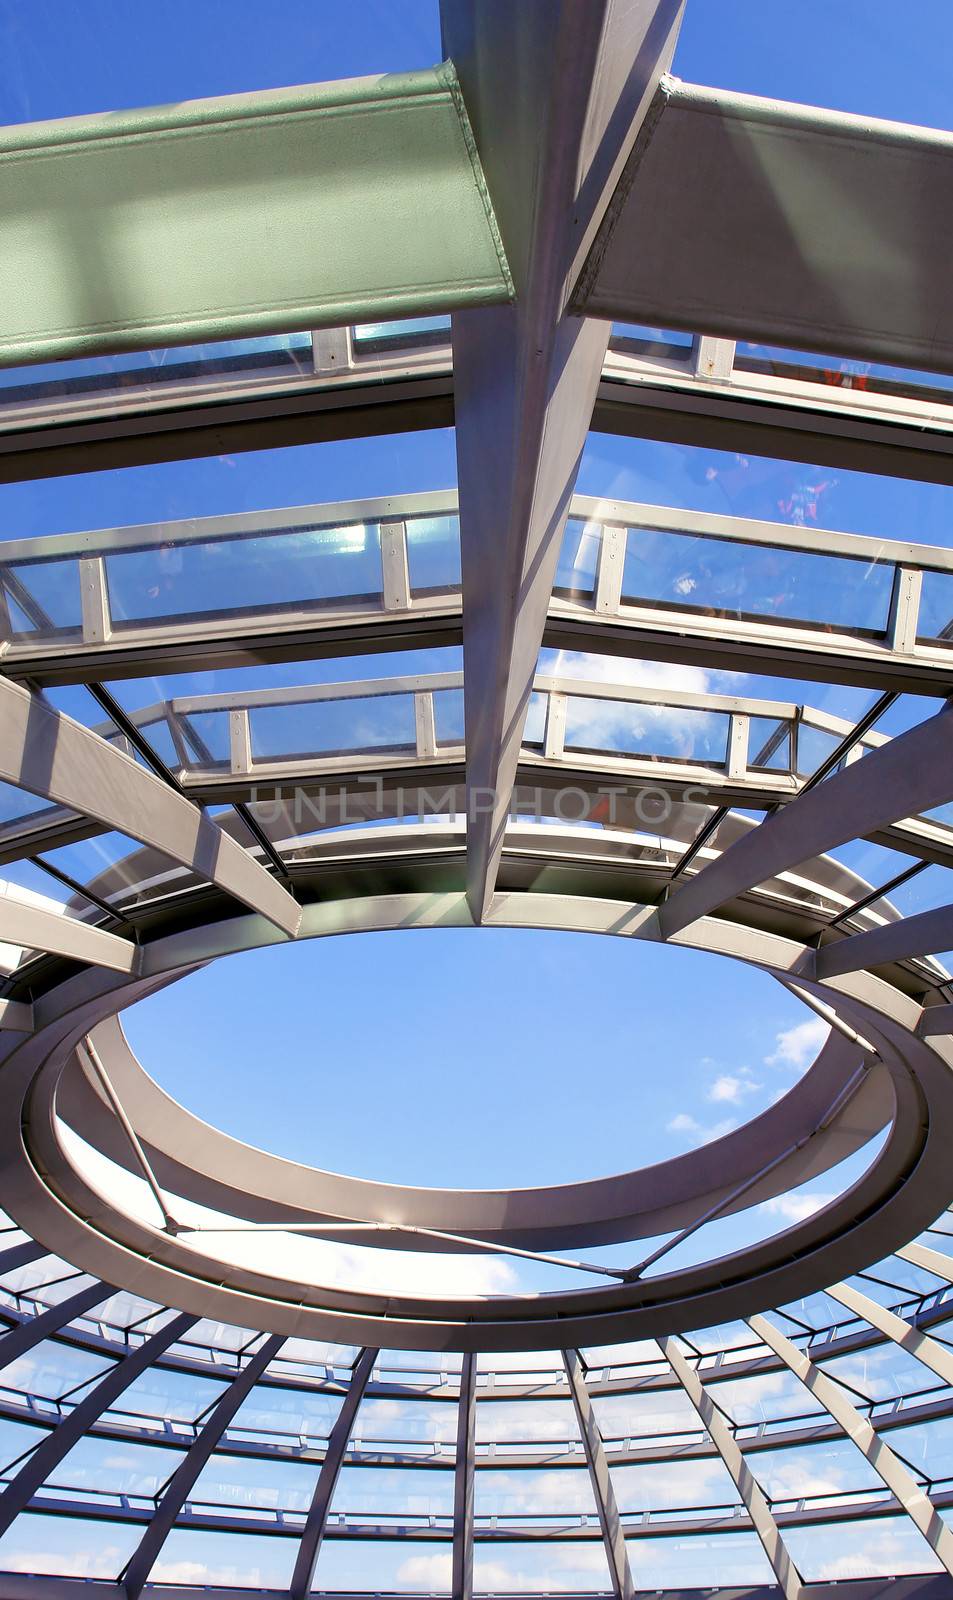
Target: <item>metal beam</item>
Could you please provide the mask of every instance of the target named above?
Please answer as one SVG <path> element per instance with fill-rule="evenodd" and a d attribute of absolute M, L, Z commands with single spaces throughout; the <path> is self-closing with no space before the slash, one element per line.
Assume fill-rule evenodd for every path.
<path fill-rule="evenodd" d="M 953 1284 L 953 1259 L 945 1254 L 921 1243 L 914 1241 L 894 1251 L 898 1256 L 912 1264 L 927 1270 L 948 1283 Z"/>
<path fill-rule="evenodd" d="M 953 905 L 948 905 L 906 917 L 825 945 L 814 954 L 814 973 L 819 980 L 885 964 L 948 950 L 953 946 Z"/>
<path fill-rule="evenodd" d="M 20 1469 L 0 1494 L 0 1534 L 4 1533 L 67 1454 L 85 1435 L 98 1419 L 164 1352 L 193 1326 L 197 1318 L 188 1314 L 179 1314 L 110 1368 L 95 1386 L 57 1425 L 33 1451 Z"/>
<path fill-rule="evenodd" d="M 17 1244 L 0 1250 L 0 1278 L 49 1254 L 48 1248 L 32 1238 Z"/>
<path fill-rule="evenodd" d="M 634 1588 L 625 1540 L 600 1432 L 593 1411 L 578 1350 L 565 1349 L 563 1353 L 563 1360 L 587 1463 L 602 1534 L 613 1593 L 617 1600 L 632 1600 Z"/>
<path fill-rule="evenodd" d="M 785 1364 L 825 1408 L 859 1449 L 924 1537 L 949 1574 L 953 1575 L 953 1530 L 949 1529 L 916 1479 L 870 1423 L 854 1406 L 841 1386 L 822 1371 L 777 1328 L 761 1314 L 749 1318 L 750 1328 Z"/>
<path fill-rule="evenodd" d="M 451 1600 L 472 1600 L 473 1586 L 473 1563 L 475 1440 L 476 1355 L 468 1351 L 462 1356 L 455 1460 Z"/>
<path fill-rule="evenodd" d="M 116 1292 L 112 1287 L 100 1282 L 94 1282 L 67 1298 L 28 1318 L 24 1318 L 19 1324 L 0 1335 L 0 1369 L 26 1353 L 46 1338 L 56 1333 Z"/>
<path fill-rule="evenodd" d="M 565 317 L 564 308 L 580 254 L 596 226 L 674 46 L 683 0 L 639 0 L 627 7 L 608 0 L 524 0 L 519 4 L 442 0 L 443 45 L 458 71 L 498 216 L 518 296 L 513 306 L 453 317 L 455 408 L 464 604 L 465 725 L 467 750 L 468 900 L 474 921 L 482 921 L 492 900 L 526 714 L 569 505 L 607 347 L 609 325 Z"/>
<path fill-rule="evenodd" d="M 953 323 L 945 267 L 953 247 L 953 133 L 696 86 L 667 77 L 662 83 L 574 291 L 571 306 L 578 314 L 674 328 L 919 368 L 953 371 Z M 685 218 L 692 217 L 691 248 L 686 249 Z"/>
<path fill-rule="evenodd" d="M 953 796 L 953 703 L 948 703 L 942 711 L 848 766 L 762 823 L 705 867 L 660 908 L 659 919 L 664 938 L 668 937 L 753 887 L 851 839 L 867 835 L 896 821 L 943 804 Z"/>
<path fill-rule="evenodd" d="M 83 922 L 59 910 L 54 910 L 19 899 L 0 883 L 0 942 L 24 949 L 37 949 L 119 972 L 131 972 L 137 956 L 137 948 L 130 940 Z"/>
<path fill-rule="evenodd" d="M 162 851 L 261 914 L 284 933 L 294 935 L 300 922 L 300 907 L 255 859 L 194 805 L 92 731 L 58 711 L 25 687 L 0 677 L 0 777 L 35 794 L 82 813 Z"/>
<path fill-rule="evenodd" d="M 930 1370 L 946 1384 L 953 1386 L 953 1351 L 917 1328 L 891 1310 L 881 1305 L 849 1283 L 839 1282 L 827 1288 L 826 1293 L 886 1336 Z"/>
<path fill-rule="evenodd" d="M 315 1488 L 297 1555 L 290 1586 L 290 1600 L 304 1600 L 310 1591 L 326 1525 L 328 1511 L 338 1479 L 358 1408 L 379 1353 L 378 1349 L 364 1348 L 355 1364 L 345 1397 L 330 1434 L 324 1461 Z"/>
<path fill-rule="evenodd" d="M 418 315 L 509 300 L 512 287 L 453 65 L 430 69 L 6 128 L 0 131 L 0 365 Z"/>
<path fill-rule="evenodd" d="M 695 1370 L 685 1358 L 673 1337 L 659 1339 L 659 1346 L 703 1425 L 707 1430 L 746 1508 L 786 1600 L 797 1600 L 801 1593 L 803 1580 L 786 1547 L 768 1502 L 737 1443 L 732 1429 L 712 1399 Z"/>
<path fill-rule="evenodd" d="M 138 1546 L 121 1576 L 127 1600 L 137 1600 L 160 1554 L 165 1541 L 200 1474 L 238 1410 L 284 1343 L 283 1336 L 275 1335 L 267 1338 L 218 1400 L 166 1487 Z"/>

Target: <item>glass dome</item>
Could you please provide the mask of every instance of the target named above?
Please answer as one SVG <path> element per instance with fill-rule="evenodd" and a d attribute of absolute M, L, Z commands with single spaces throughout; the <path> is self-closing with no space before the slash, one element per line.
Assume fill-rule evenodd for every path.
<path fill-rule="evenodd" d="M 693 0 L 370 3 L 316 25 L 311 7 L 167 7 L 143 19 L 105 0 L 82 17 L 58 3 L 1 24 L 16 71 L 0 92 L 0 1570 L 0 1600 L 217 1596 L 685 1596 L 797 1600 L 953 1598 L 953 1075 L 953 479 L 952 134 L 897 118 L 953 121 L 945 77 L 953 17 L 940 7 L 853 6 L 852 73 L 831 73 L 848 24 L 829 17 L 831 51 L 752 4 Z M 929 48 L 914 102 L 903 66 Z"/>

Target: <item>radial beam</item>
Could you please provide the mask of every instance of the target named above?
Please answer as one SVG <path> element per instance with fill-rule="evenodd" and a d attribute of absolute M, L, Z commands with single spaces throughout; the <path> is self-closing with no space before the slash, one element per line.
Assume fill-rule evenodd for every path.
<path fill-rule="evenodd" d="M 953 371 L 953 318 L 946 267 L 953 249 L 953 133 L 697 86 L 664 78 L 572 296 L 573 309 L 581 314 L 701 332 L 914 367 Z"/>
<path fill-rule="evenodd" d="M 451 1600 L 472 1600 L 473 1576 L 476 1362 L 476 1355 L 469 1352 L 462 1356 L 456 1447 L 454 1491 L 452 1569 Z"/>
<path fill-rule="evenodd" d="M 565 1349 L 563 1353 L 563 1360 L 585 1454 L 599 1518 L 613 1592 L 617 1600 L 632 1600 L 634 1589 L 626 1545 L 602 1440 L 593 1410 L 578 1350 Z"/>
<path fill-rule="evenodd" d="M 203 1469 L 238 1410 L 277 1353 L 284 1341 L 282 1336 L 275 1335 L 266 1339 L 217 1402 L 169 1482 L 135 1552 L 124 1571 L 122 1582 L 128 1600 L 138 1599 L 177 1517 Z"/>
<path fill-rule="evenodd" d="M 518 293 L 514 306 L 453 316 L 456 434 L 462 551 L 468 838 L 468 899 L 473 919 L 481 922 L 493 897 L 525 720 L 564 528 L 607 347 L 609 326 L 564 315 L 569 288 L 672 53 L 683 0 L 586 0 L 441 0 L 444 51 L 455 61 Z"/>
<path fill-rule="evenodd" d="M 508 300 L 512 286 L 452 64 L 430 69 L 0 129 L 0 365 L 412 316 Z"/>
<path fill-rule="evenodd" d="M 953 1575 L 953 1531 L 948 1527 L 910 1471 L 893 1452 L 867 1419 L 856 1409 L 843 1388 L 826 1374 L 765 1317 L 757 1315 L 749 1319 L 750 1328 L 800 1380 L 828 1412 L 858 1448 L 924 1537 L 949 1574 Z"/>
<path fill-rule="evenodd" d="M 0 1495 L 0 1534 L 5 1533 L 13 1521 L 28 1505 L 33 1496 L 68 1453 L 135 1380 L 143 1373 L 198 1320 L 190 1314 L 179 1314 L 114 1365 L 95 1386 L 59 1423 L 34 1450 Z"/>
<path fill-rule="evenodd" d="M 947 950 L 953 946 L 953 905 L 947 905 L 907 917 L 861 933 L 857 933 L 825 946 L 816 952 L 814 960 L 814 973 L 819 980 L 885 964 Z"/>
<path fill-rule="evenodd" d="M 953 797 L 953 702 L 948 702 L 939 713 L 874 750 L 769 817 L 704 868 L 659 909 L 659 924 L 666 939 L 740 894 L 836 846 L 942 804 Z"/>
<path fill-rule="evenodd" d="M 28 1239 L 17 1244 L 0 1250 L 0 1278 L 49 1254 L 47 1247 L 32 1239 Z"/>
<path fill-rule="evenodd" d="M 19 1324 L 0 1335 L 0 1368 L 5 1367 L 29 1351 L 46 1338 L 53 1335 L 116 1292 L 113 1288 L 100 1282 L 94 1282 L 67 1298 L 28 1318 L 23 1319 Z"/>
<path fill-rule="evenodd" d="M 24 949 L 35 949 L 124 973 L 130 973 L 137 957 L 137 948 L 131 941 L 81 921 L 67 914 L 17 898 L 0 884 L 0 943 Z M 13 1027 L 26 1019 L 13 1012 L 14 1020 L 3 1020 L 4 1027 Z"/>
<path fill-rule="evenodd" d="M 660 1348 L 703 1425 L 708 1432 L 746 1508 L 786 1600 L 798 1600 L 803 1580 L 786 1547 L 766 1497 L 755 1479 L 727 1421 L 715 1404 L 695 1370 L 685 1358 L 673 1337 L 659 1339 Z"/>
<path fill-rule="evenodd" d="M 324 1461 L 315 1488 L 297 1555 L 290 1587 L 290 1600 L 304 1600 L 311 1590 L 315 1569 L 324 1535 L 329 1508 L 338 1479 L 358 1408 L 379 1353 L 378 1349 L 364 1348 L 354 1366 L 347 1392 L 330 1434 Z"/>
<path fill-rule="evenodd" d="M 856 1315 L 862 1318 L 925 1366 L 946 1384 L 953 1386 L 953 1351 L 917 1328 L 894 1312 L 884 1307 L 848 1283 L 837 1283 L 827 1288 L 826 1293 Z"/>
<path fill-rule="evenodd" d="M 166 854 L 261 914 L 286 934 L 295 935 L 300 921 L 300 909 L 294 900 L 247 851 L 188 800 L 174 791 L 134 760 L 21 685 L 0 677 L 0 778 L 46 799 L 90 817 Z"/>

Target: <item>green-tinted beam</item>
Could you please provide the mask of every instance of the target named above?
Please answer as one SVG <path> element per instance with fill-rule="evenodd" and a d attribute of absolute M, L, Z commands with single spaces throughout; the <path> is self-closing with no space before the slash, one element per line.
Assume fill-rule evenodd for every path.
<path fill-rule="evenodd" d="M 448 62 L 429 71 L 335 82 L 0 130 L 0 365 L 427 314 L 509 300 L 512 285 L 454 69 Z"/>

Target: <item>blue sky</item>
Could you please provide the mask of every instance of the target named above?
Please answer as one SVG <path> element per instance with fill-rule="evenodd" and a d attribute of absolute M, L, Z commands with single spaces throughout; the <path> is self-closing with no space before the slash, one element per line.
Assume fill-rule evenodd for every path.
<path fill-rule="evenodd" d="M 495 933 L 368 936 L 234 958 L 139 1007 L 128 1027 L 148 1066 L 170 1091 L 235 1134 L 304 1160 L 389 1179 L 482 1184 L 569 1180 L 673 1154 L 774 1099 L 810 1058 L 805 1048 L 779 1044 L 800 1022 L 819 1029 L 770 981 L 703 956 L 571 937 Z M 0 0 L 0 122 L 30 120 L 431 64 L 440 54 L 436 4 L 377 0 L 357 7 L 312 0 L 169 0 L 135 8 L 117 0 Z M 848 0 L 766 4 L 764 0 L 690 0 L 674 70 L 689 80 L 942 126 L 953 121 L 947 63 L 953 53 L 953 8 L 944 0 Z M 454 486 L 453 431 L 443 431 L 257 453 L 0 487 L 0 538 Z M 586 493 L 757 516 L 947 545 L 953 542 L 953 492 L 950 488 L 592 435 L 577 486 Z M 398 657 L 207 675 L 113 687 L 130 706 L 179 690 L 384 674 L 407 664 Z M 863 690 L 735 678 L 734 690 L 805 700 L 840 715 L 857 716 L 873 697 Z M 844 862 L 882 882 L 904 862 L 869 845 L 843 850 Z M 944 871 L 933 869 L 907 891 L 905 910 L 950 899 Z M 883 727 L 896 732 L 930 710 L 929 702 L 904 700 Z M 53 696 L 76 716 L 100 718 L 80 691 Z M 446 650 L 414 661 L 423 670 L 455 668 L 460 653 Z M 581 675 L 619 677 L 620 663 L 570 662 Z M 96 851 L 89 846 L 72 858 L 81 878 L 96 868 Z M 716 673 L 688 673 L 694 687 L 726 688 Z"/>

